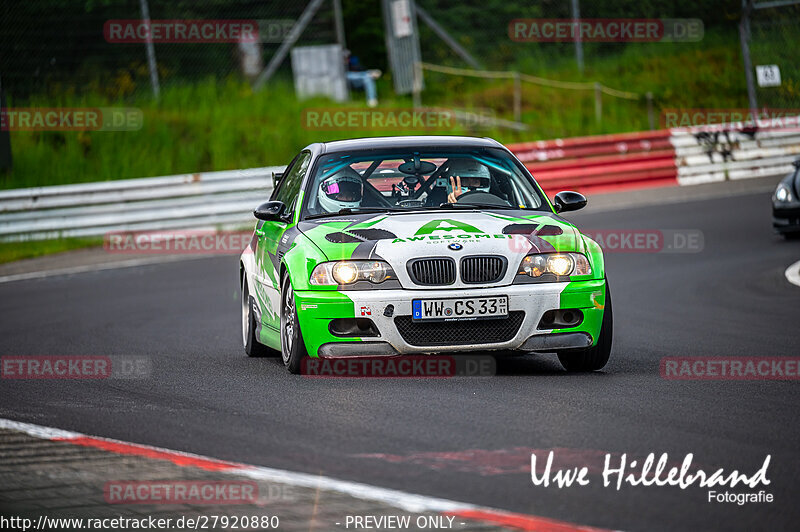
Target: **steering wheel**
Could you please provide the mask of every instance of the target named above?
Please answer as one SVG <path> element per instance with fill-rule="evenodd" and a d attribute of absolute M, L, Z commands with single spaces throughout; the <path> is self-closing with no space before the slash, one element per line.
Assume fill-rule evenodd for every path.
<path fill-rule="evenodd" d="M 457 199 L 457 203 L 471 203 L 468 201 L 462 201 L 465 199 L 471 199 L 476 203 L 490 205 L 503 206 L 505 207 L 510 206 L 510 203 L 490 193 L 478 190 L 474 190 L 461 194 Z"/>

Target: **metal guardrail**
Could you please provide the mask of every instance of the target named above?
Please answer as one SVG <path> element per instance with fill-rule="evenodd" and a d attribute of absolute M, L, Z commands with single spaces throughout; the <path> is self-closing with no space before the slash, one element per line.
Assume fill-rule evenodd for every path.
<path fill-rule="evenodd" d="M 260 202 L 266 201 L 272 190 L 272 172 L 282 172 L 285 166 L 261 168 L 80 184 L 30 188 L 0 191 L 0 242 L 56 238 L 100 236 L 113 231 L 146 231 L 195 227 L 236 228 L 253 224 L 252 211 Z"/>
<path fill-rule="evenodd" d="M 0 191 L 0 242 L 54 238 L 99 236 L 111 232 L 198 228 L 231 229 L 253 225 L 252 210 L 272 192 L 272 172 L 282 172 L 283 166 L 261 168 Z M 792 163 L 800 153 L 800 130 L 773 130 L 751 131 L 744 129 L 710 132 L 699 127 L 563 139 L 516 144 L 508 146 L 527 166 L 548 193 L 570 188 L 590 192 L 647 186 L 688 185 L 738 179 L 785 175 L 792 171 Z"/>
<path fill-rule="evenodd" d="M 667 186 L 676 184 L 675 150 L 670 141 L 670 132 L 665 130 L 579 137 L 523 143 L 508 146 L 526 166 L 549 195 L 565 189 L 570 189 L 591 193 L 628 187 L 647 186 Z"/>
<path fill-rule="evenodd" d="M 748 128 L 743 124 L 733 124 L 726 129 L 703 126 L 633 133 L 579 137 L 517 144 L 508 146 L 529 169 L 548 193 L 570 188 L 586 192 L 596 192 L 646 186 L 690 185 L 760 177 L 783 176 L 793 171 L 792 163 L 800 153 L 800 130 L 795 128 L 779 129 L 764 129 Z"/>
<path fill-rule="evenodd" d="M 676 154 L 677 177 L 679 185 L 689 185 L 750 178 L 786 175 L 793 170 L 792 163 L 800 153 L 800 130 L 764 130 L 749 132 L 739 129 L 715 132 L 706 132 L 699 128 L 673 129 L 671 138 Z"/>

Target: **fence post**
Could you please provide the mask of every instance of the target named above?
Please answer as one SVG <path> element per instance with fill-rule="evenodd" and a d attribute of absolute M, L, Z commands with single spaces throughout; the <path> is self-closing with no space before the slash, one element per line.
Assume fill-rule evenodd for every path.
<path fill-rule="evenodd" d="M 289 33 L 284 39 L 266 67 L 259 75 L 253 85 L 253 91 L 259 91 L 263 86 L 273 75 L 287 55 L 290 49 L 298 39 L 317 11 L 324 0 L 311 0 L 300 17 L 295 23 Z"/>
<path fill-rule="evenodd" d="M 341 47 L 343 51 L 346 49 L 346 45 L 345 32 L 341 4 L 341 0 L 333 0 L 333 7 L 335 23 L 335 27 L 337 42 Z"/>
<path fill-rule="evenodd" d="M 648 121 L 650 130 L 655 130 L 655 121 L 653 105 L 653 94 L 649 90 L 646 94 L 647 108 Z"/>
<path fill-rule="evenodd" d="M 597 125 L 600 125 L 602 121 L 602 85 L 598 82 L 594 82 L 595 102 L 595 116 Z"/>
<path fill-rule="evenodd" d="M 582 43 L 580 31 L 580 15 L 579 0 L 572 0 L 571 4 L 572 20 L 576 30 L 574 42 L 575 46 L 576 60 L 579 72 L 582 76 L 584 73 L 584 60 Z"/>
<path fill-rule="evenodd" d="M 740 44 L 741 48 L 748 94 L 749 105 L 751 110 L 752 119 L 755 121 L 757 116 L 757 98 L 754 84 L 753 73 L 753 68 L 751 60 L 749 45 L 750 33 L 750 17 L 753 7 L 753 0 L 742 0 L 742 14 L 739 26 Z"/>
<path fill-rule="evenodd" d="M 148 30 L 148 35 L 146 41 L 146 50 L 152 89 L 156 100 L 158 100 L 160 95 L 160 88 L 155 54 L 150 25 L 150 18 L 147 0 L 140 0 L 140 4 L 142 19 Z"/>
<path fill-rule="evenodd" d="M 422 77 L 422 67 L 421 62 L 417 61 L 414 64 L 413 72 L 412 89 L 412 98 L 413 106 L 415 110 L 421 108 L 421 99 Z"/>
<path fill-rule="evenodd" d="M 514 83 L 513 92 L 513 104 L 514 122 L 521 122 L 521 87 L 520 76 L 519 72 L 513 72 L 513 85 Z"/>

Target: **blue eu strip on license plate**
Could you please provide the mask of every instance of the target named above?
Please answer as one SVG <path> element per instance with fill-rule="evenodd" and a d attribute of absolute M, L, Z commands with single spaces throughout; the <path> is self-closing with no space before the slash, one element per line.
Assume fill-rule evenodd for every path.
<path fill-rule="evenodd" d="M 413 319 L 417 319 L 421 318 L 421 300 L 413 300 L 412 303 L 412 309 Z"/>

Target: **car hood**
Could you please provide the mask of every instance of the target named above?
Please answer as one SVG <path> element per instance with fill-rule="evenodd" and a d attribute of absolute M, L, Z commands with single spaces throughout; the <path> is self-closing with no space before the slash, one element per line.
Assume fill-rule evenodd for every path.
<path fill-rule="evenodd" d="M 318 246 L 329 260 L 358 259 L 386 260 L 397 273 L 402 283 L 406 264 L 410 259 L 429 257 L 452 257 L 456 259 L 473 255 L 501 255 L 508 260 L 509 269 L 515 269 L 525 255 L 531 253 L 554 251 L 585 253 L 585 244 L 582 237 L 572 224 L 552 213 L 502 210 L 490 211 L 404 213 L 348 215 L 300 222 L 299 229 Z"/>

